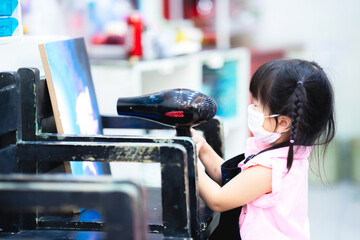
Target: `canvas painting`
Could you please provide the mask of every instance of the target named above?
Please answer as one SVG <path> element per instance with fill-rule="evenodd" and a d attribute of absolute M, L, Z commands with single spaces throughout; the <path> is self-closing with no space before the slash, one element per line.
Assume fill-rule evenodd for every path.
<path fill-rule="evenodd" d="M 47 43 L 39 45 L 40 52 L 50 96 L 58 133 L 73 134 L 101 134 L 102 128 L 94 89 L 92 81 L 89 61 L 84 40 L 84 38 L 73 39 Z M 108 163 L 78 162 L 70 162 L 71 173 L 75 175 L 97 175 L 110 174 L 110 169 Z"/>

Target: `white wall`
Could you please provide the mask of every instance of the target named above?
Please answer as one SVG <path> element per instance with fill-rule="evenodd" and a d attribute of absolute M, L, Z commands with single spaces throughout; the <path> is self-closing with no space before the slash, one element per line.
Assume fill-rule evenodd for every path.
<path fill-rule="evenodd" d="M 257 0 L 258 7 L 260 12 L 258 26 L 255 32 L 255 41 L 256 45 L 264 47 L 294 47 L 303 46 L 303 50 L 301 57 L 316 61 L 325 69 L 334 84 L 336 104 L 337 138 L 344 139 L 360 137 L 360 109 L 359 105 L 360 95 L 360 0 L 354 0 L 265 0 Z"/>

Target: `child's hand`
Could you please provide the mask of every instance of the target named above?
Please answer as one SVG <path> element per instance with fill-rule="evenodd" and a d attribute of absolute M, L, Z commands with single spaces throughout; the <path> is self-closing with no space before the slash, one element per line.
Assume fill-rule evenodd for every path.
<path fill-rule="evenodd" d="M 201 151 L 206 144 L 207 143 L 205 139 L 206 138 L 204 138 L 195 130 L 191 128 L 192 139 L 195 141 L 197 148 L 197 153 L 198 157 L 199 155 L 201 152 Z"/>

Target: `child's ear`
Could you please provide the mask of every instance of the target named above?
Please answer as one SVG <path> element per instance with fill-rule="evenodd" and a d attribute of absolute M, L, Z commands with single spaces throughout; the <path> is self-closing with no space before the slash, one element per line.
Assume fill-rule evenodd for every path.
<path fill-rule="evenodd" d="M 290 118 L 286 116 L 279 116 L 277 120 L 278 120 L 277 128 L 277 132 L 282 133 L 287 132 L 289 131 L 291 126 L 291 122 L 292 122 Z"/>

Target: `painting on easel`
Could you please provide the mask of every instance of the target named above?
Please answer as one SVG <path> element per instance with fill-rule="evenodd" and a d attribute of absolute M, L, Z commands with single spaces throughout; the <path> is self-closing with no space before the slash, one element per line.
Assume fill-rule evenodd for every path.
<path fill-rule="evenodd" d="M 80 134 L 93 135 L 102 133 L 102 127 L 90 70 L 90 66 L 86 49 L 85 43 L 83 38 L 66 40 L 41 44 L 40 43 L 39 48 L 50 96 L 58 133 L 71 134 Z M 67 173 L 71 171 L 72 175 L 99 175 L 110 174 L 110 169 L 109 164 L 96 162 L 73 162 L 69 165 L 65 165 Z"/>

